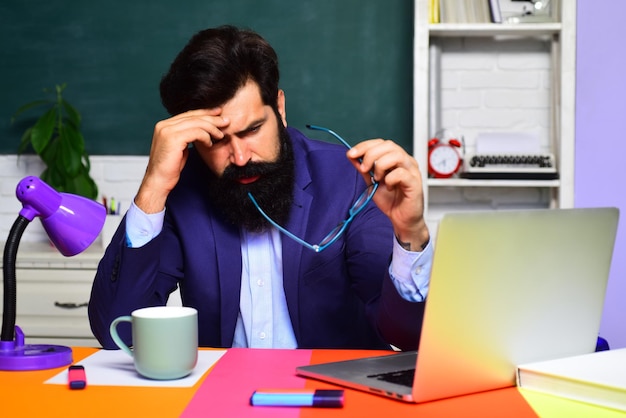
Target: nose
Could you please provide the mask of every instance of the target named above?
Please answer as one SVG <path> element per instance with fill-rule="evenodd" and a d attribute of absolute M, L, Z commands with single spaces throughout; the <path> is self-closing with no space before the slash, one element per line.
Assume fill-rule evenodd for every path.
<path fill-rule="evenodd" d="M 231 137 L 229 142 L 230 146 L 230 162 L 238 166 L 243 166 L 249 162 L 250 158 L 249 151 L 244 141 L 240 139 L 233 136 Z"/>

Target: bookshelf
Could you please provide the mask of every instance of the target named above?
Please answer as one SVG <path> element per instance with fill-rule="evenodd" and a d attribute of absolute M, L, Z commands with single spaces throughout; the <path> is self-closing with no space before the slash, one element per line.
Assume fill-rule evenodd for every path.
<path fill-rule="evenodd" d="M 515 209 L 520 208 L 563 208 L 574 207 L 574 168 L 576 3 L 551 0 L 550 21 L 537 23 L 429 23 L 429 0 L 415 0 L 414 57 L 414 122 L 413 149 L 424 179 L 425 216 L 432 233 L 436 235 L 437 225 L 444 213 L 451 211 Z M 442 128 L 464 138 L 464 148 L 467 154 L 476 149 L 476 137 L 483 132 L 520 132 L 533 131 L 540 139 L 542 149 L 554 154 L 559 178 L 554 180 L 519 180 L 447 178 L 428 178 L 428 141 Z M 469 79 L 492 79 L 496 86 L 474 84 L 468 91 L 462 91 L 462 74 Z M 520 83 L 520 79 L 531 80 L 538 86 L 533 92 Z M 497 106 L 498 95 L 512 98 L 504 108 Z M 463 117 L 471 122 L 482 119 L 482 123 L 462 124 Z M 449 102 L 455 99 L 464 102 L 456 107 Z M 516 107 L 517 98 L 525 98 L 521 105 Z M 470 67 L 466 71 L 462 68 L 465 59 Z M 515 62 L 522 68 L 510 68 Z M 507 74 L 510 78 L 511 87 L 507 86 Z M 533 67 L 533 59 L 540 63 Z M 493 124 L 486 115 L 492 115 Z M 536 97 L 537 105 L 532 104 Z"/>

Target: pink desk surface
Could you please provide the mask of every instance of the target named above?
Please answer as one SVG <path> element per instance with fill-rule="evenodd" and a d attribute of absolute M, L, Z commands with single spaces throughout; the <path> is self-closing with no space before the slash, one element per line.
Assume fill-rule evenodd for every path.
<path fill-rule="evenodd" d="M 301 417 L 310 418 L 322 416 L 326 418 L 339 417 L 379 417 L 383 416 L 398 417 L 410 416 L 429 417 L 451 417 L 455 416 L 472 417 L 533 417 L 537 415 L 515 388 L 501 390 L 418 405 L 409 404 L 357 391 L 346 389 L 345 407 L 338 409 L 267 407 L 253 407 L 249 405 L 249 397 L 256 388 L 337 388 L 332 385 L 313 380 L 304 379 L 295 375 L 295 368 L 299 365 L 369 356 L 376 352 L 361 350 L 266 350 L 230 349 L 219 361 L 198 389 L 182 416 L 187 417 L 215 416 L 220 417 L 263 417 L 292 418 Z"/>

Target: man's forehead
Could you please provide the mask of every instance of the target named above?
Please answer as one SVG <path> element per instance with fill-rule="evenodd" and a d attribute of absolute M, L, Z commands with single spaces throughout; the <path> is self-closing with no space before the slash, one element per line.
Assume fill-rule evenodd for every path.
<path fill-rule="evenodd" d="M 255 121 L 262 119 L 266 119 L 269 107 L 263 103 L 258 85 L 253 82 L 248 82 L 245 86 L 238 90 L 234 97 L 223 105 L 221 116 L 230 120 L 230 124 L 226 130 L 235 132 L 244 129 L 251 127 L 249 125 Z"/>

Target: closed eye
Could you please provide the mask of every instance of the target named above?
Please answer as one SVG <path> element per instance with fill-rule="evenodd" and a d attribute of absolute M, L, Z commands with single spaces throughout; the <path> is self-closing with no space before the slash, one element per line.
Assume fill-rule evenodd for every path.
<path fill-rule="evenodd" d="M 239 132 L 241 133 L 237 136 L 243 137 L 255 134 L 256 133 L 261 129 L 261 124 L 259 124 L 244 130 L 245 131 Z"/>

